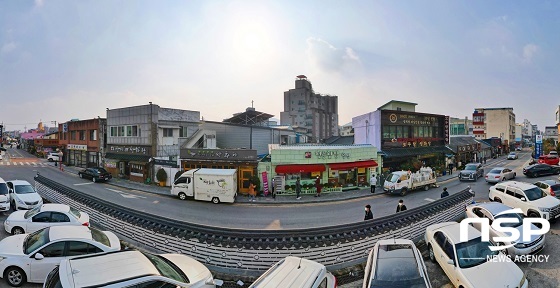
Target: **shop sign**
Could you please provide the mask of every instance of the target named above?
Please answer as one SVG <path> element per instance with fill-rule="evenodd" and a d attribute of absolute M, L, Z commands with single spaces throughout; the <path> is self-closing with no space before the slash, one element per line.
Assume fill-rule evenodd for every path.
<path fill-rule="evenodd" d="M 458 146 L 457 148 L 457 152 L 463 152 L 478 151 L 478 147 L 480 147 L 476 144 L 467 144 L 469 145 Z"/>
<path fill-rule="evenodd" d="M 402 147 L 423 147 L 427 147 L 432 146 L 432 141 L 421 140 L 417 139 L 418 140 L 406 141 L 402 142 Z M 400 140 L 399 142 L 401 142 Z"/>
<path fill-rule="evenodd" d="M 363 168 L 358 168 L 358 173 L 361 174 L 365 173 L 366 169 L 367 168 L 361 167 Z"/>
<path fill-rule="evenodd" d="M 154 163 L 157 165 L 159 165 L 171 167 L 175 168 L 179 167 L 177 163 L 177 161 L 168 160 L 158 159 L 154 159 Z"/>
<path fill-rule="evenodd" d="M 396 113 L 383 113 L 383 119 L 382 124 L 397 125 L 423 126 L 438 126 L 439 117 L 431 115 L 412 113 Z"/>
<path fill-rule="evenodd" d="M 450 142 L 450 118 L 449 116 L 445 116 L 444 123 L 444 132 L 445 144 L 449 144 Z"/>
<path fill-rule="evenodd" d="M 180 157 L 183 159 L 191 159 L 214 160 L 257 160 L 257 150 L 235 149 L 180 149 Z"/>
<path fill-rule="evenodd" d="M 67 149 L 70 150 L 74 150 L 87 151 L 87 145 L 71 144 L 67 144 Z"/>
<path fill-rule="evenodd" d="M 267 196 L 269 194 L 269 190 L 268 181 L 267 172 L 262 172 L 263 186 L 263 191 L 265 196 Z"/>
<path fill-rule="evenodd" d="M 311 176 L 314 178 L 319 177 L 321 176 L 321 172 L 311 172 Z"/>
<path fill-rule="evenodd" d="M 344 152 L 340 152 L 336 150 L 317 150 L 319 151 L 315 151 L 315 156 L 319 159 L 323 160 L 332 159 L 349 159 L 350 157 L 350 153 Z"/>
<path fill-rule="evenodd" d="M 115 145 L 109 144 L 107 150 L 107 152 L 118 153 L 128 154 L 139 155 L 148 155 L 152 154 L 150 152 L 151 148 L 150 146 L 128 145 Z"/>
<path fill-rule="evenodd" d="M 115 162 L 105 162 L 105 167 L 108 168 L 117 168 L 117 163 Z"/>

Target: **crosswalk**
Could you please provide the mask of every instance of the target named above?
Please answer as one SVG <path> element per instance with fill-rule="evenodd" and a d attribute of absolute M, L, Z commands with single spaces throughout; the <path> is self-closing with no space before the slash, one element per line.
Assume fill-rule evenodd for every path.
<path fill-rule="evenodd" d="M 47 162 L 43 162 L 27 161 L 21 161 L 14 160 L 10 161 L 0 161 L 0 166 L 21 166 L 40 167 L 46 167 L 50 165 L 52 165 Z"/>

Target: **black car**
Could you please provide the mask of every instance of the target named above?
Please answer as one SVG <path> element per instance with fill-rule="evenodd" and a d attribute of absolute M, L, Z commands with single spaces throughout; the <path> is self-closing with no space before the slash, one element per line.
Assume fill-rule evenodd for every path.
<path fill-rule="evenodd" d="M 560 167 L 546 164 L 535 164 L 523 168 L 523 174 L 527 176 L 528 177 L 538 177 L 546 175 L 556 175 L 560 174 Z"/>
<path fill-rule="evenodd" d="M 94 167 L 92 168 L 88 168 L 78 172 L 79 177 L 81 178 L 85 178 L 92 179 L 93 182 L 107 181 L 111 179 L 112 179 L 112 175 L 107 171 L 103 168 L 99 167 Z"/>
<path fill-rule="evenodd" d="M 483 177 L 484 173 L 484 170 L 481 163 L 468 163 L 470 164 L 466 164 L 465 168 L 459 172 L 459 176 L 458 177 L 460 181 L 467 180 L 477 181 L 479 177 Z"/>

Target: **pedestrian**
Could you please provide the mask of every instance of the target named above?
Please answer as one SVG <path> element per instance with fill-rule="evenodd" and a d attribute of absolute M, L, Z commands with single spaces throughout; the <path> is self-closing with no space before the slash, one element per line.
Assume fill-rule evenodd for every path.
<path fill-rule="evenodd" d="M 296 185 L 295 189 L 296 187 L 296 199 L 299 200 L 301 199 L 300 195 L 301 191 L 301 186 L 300 179 L 298 176 L 297 178 L 295 186 Z"/>
<path fill-rule="evenodd" d="M 274 199 L 275 197 L 275 178 L 273 177 L 271 181 L 272 182 L 272 186 L 271 193 Z"/>
<path fill-rule="evenodd" d="M 320 197 L 321 195 L 320 196 L 321 192 L 321 190 L 322 186 L 321 188 L 320 178 L 318 175 L 315 182 L 316 189 L 317 195 L 316 193 L 315 197 Z"/>
<path fill-rule="evenodd" d="M 449 194 L 446 187 L 445 188 L 444 186 L 443 191 L 441 194 L 441 198 L 443 198 L 449 196 Z"/>
<path fill-rule="evenodd" d="M 483 159 L 484 164 L 486 164 L 486 159 L 487 159 L 485 155 Z"/>
<path fill-rule="evenodd" d="M 371 207 L 368 203 L 365 207 L 365 211 L 364 222 L 365 220 L 369 220 L 373 219 L 373 215 L 371 211 Z"/>
<path fill-rule="evenodd" d="M 400 212 L 407 210 L 407 208 L 405 204 L 404 206 L 404 201 L 401 199 L 398 204 L 396 211 L 397 213 Z"/>
<path fill-rule="evenodd" d="M 370 179 L 371 191 L 371 193 L 375 193 L 377 179 L 375 173 L 372 173 L 372 175 Z"/>
<path fill-rule="evenodd" d="M 255 190 L 256 186 L 252 183 L 254 182 L 250 182 L 249 187 L 249 193 L 250 199 L 249 201 L 255 202 L 256 200 L 256 192 Z"/>
<path fill-rule="evenodd" d="M 453 171 L 453 163 L 449 163 L 448 166 L 449 174 L 452 175 Z"/>

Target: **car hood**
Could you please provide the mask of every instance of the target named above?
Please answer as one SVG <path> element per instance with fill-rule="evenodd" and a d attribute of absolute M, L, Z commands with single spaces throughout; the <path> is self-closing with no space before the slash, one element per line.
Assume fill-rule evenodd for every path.
<path fill-rule="evenodd" d="M 461 170 L 460 173 L 464 173 L 465 174 L 469 173 L 471 174 L 476 173 L 476 170 Z"/>
<path fill-rule="evenodd" d="M 538 206 L 538 207 L 551 208 L 556 206 L 560 204 L 560 200 L 557 199 L 557 198 L 550 196 L 546 196 L 542 198 L 536 200 L 530 201 L 531 203 Z"/>
<path fill-rule="evenodd" d="M 24 216 L 27 211 L 23 210 L 19 210 L 11 213 L 6 220 L 7 221 L 24 221 L 26 220 Z"/>
<path fill-rule="evenodd" d="M 471 287 L 492 287 L 496 288 L 503 287 L 518 287 L 523 276 L 523 271 L 514 263 L 505 261 L 493 262 L 489 261 L 474 267 L 462 269 L 463 273 L 473 286 Z"/>
<path fill-rule="evenodd" d="M 31 193 L 27 194 L 14 194 L 20 199 L 26 202 L 33 202 L 42 200 L 41 196 L 37 193 Z"/>
<path fill-rule="evenodd" d="M 185 255 L 177 254 L 162 254 L 161 256 L 165 257 L 171 261 L 183 271 L 188 278 L 190 283 L 196 283 L 200 281 L 203 281 L 208 278 L 212 276 L 211 272 L 201 263 L 196 260 L 189 257 Z"/>
<path fill-rule="evenodd" d="M 19 256 L 24 255 L 23 250 L 23 243 L 25 239 L 29 234 L 18 234 L 20 235 L 16 235 L 7 237 L 0 241 L 0 255 L 5 256 Z"/>

